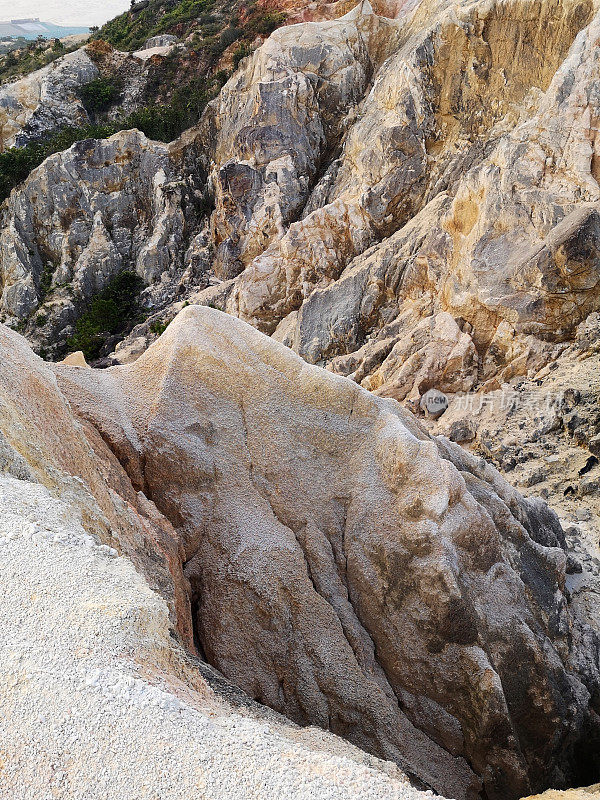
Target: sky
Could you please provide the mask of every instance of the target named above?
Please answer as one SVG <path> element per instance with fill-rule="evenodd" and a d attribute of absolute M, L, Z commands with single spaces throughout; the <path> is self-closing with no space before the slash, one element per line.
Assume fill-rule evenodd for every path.
<path fill-rule="evenodd" d="M 0 21 L 20 18 L 39 17 L 40 21 L 62 24 L 88 27 L 92 25 L 100 25 L 127 9 L 130 4 L 129 0 L 0 0 Z"/>

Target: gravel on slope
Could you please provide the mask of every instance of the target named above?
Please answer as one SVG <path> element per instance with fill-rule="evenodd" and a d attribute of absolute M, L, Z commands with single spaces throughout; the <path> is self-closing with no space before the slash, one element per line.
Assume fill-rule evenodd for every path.
<path fill-rule="evenodd" d="M 321 731 L 301 732 L 271 718 L 236 710 L 217 697 L 198 674 L 192 688 L 183 681 L 185 656 L 169 634 L 168 610 L 163 600 L 153 593 L 128 560 L 86 533 L 70 508 L 39 485 L 0 474 L 0 792 L 0 798 L 14 800 L 164 800 L 283 798 L 330 800 L 426 800 L 434 795 L 414 789 L 398 770 Z"/>

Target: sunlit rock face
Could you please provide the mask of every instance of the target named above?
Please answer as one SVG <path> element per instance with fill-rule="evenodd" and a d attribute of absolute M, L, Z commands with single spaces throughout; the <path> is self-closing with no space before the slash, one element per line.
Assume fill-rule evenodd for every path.
<path fill-rule="evenodd" d="M 515 798 L 554 781 L 576 781 L 582 767 L 577 754 L 600 734 L 593 702 L 599 685 L 597 633 L 571 610 L 565 593 L 566 545 L 558 519 L 541 501 L 526 501 L 491 468 L 445 438 L 431 439 L 411 415 L 391 400 L 377 397 L 348 380 L 307 364 L 291 351 L 243 323 L 214 310 L 192 306 L 183 311 L 151 349 L 131 365 L 100 370 L 55 365 L 59 387 L 76 415 L 97 431 L 133 483 L 171 524 L 179 543 L 197 645 L 206 659 L 254 698 L 298 721 L 327 727 L 369 751 L 392 760 L 448 798 Z"/>

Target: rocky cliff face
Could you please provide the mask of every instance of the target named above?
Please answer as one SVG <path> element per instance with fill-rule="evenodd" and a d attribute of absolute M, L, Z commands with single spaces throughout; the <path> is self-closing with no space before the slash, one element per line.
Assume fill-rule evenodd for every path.
<path fill-rule="evenodd" d="M 81 102 L 78 89 L 99 76 L 98 68 L 83 48 L 64 56 L 57 61 L 17 81 L 0 87 L 0 152 L 15 145 L 20 147 L 62 127 L 71 126 L 79 127 L 90 120 Z"/>
<path fill-rule="evenodd" d="M 159 541 L 167 571 L 159 583 L 188 642 L 191 619 L 199 652 L 252 697 L 297 721 L 326 727 L 375 754 L 398 762 L 408 773 L 452 798 L 514 798 L 550 782 L 577 781 L 593 761 L 593 743 L 600 734 L 594 699 L 600 686 L 597 633 L 570 606 L 565 591 L 565 538 L 555 516 L 540 502 L 526 501 L 491 468 L 445 439 L 432 440 L 410 415 L 392 401 L 376 397 L 347 380 L 309 366 L 287 348 L 217 311 L 192 307 L 183 311 L 156 345 L 132 365 L 100 371 L 68 366 L 48 368 L 28 354 L 22 339 L 4 329 L 2 354 L 5 461 L 24 478 L 26 470 L 54 489 L 84 498 L 113 522 L 113 541 L 152 573 L 147 553 Z"/>
<path fill-rule="evenodd" d="M 188 216 L 186 235 L 173 234 L 163 268 L 147 269 L 134 247 L 127 261 L 148 282 L 164 282 L 147 303 L 169 319 L 169 303 L 189 297 L 224 308 L 292 347 L 309 362 L 324 364 L 368 387 L 414 405 L 432 385 L 449 393 L 490 386 L 543 367 L 574 334 L 576 326 L 599 305 L 595 127 L 597 51 L 594 7 L 566 2 L 556 3 L 505 2 L 454 7 L 426 2 L 399 10 L 396 20 L 377 15 L 364 3 L 342 19 L 280 28 L 242 67 L 208 108 L 199 126 L 171 145 L 162 169 L 172 182 L 192 186 L 197 209 L 190 217 L 190 198 L 176 190 L 163 215 L 163 226 L 180 231 Z M 97 247 L 90 210 L 75 197 L 58 193 L 56 221 L 33 227 L 22 224 L 19 209 L 40 191 L 36 172 L 13 196 L 4 211 L 3 310 L 24 323 L 41 300 L 51 324 L 40 332 L 31 321 L 26 329 L 39 344 L 52 345 L 77 311 L 57 316 L 49 296 L 35 291 L 40 259 L 12 254 L 69 250 L 64 217 L 86 218 L 86 232 L 78 235 L 83 269 Z M 147 236 L 136 216 L 146 216 L 145 192 L 132 200 L 136 210 L 112 238 L 110 209 L 96 223 L 108 231 L 106 248 L 120 251 L 112 271 L 122 263 L 122 240 Z M 105 157 L 100 143 L 59 156 L 77 184 L 88 185 L 88 163 Z M 113 175 L 130 181 L 128 162 L 115 163 L 88 186 L 91 194 L 119 194 Z M 80 293 L 72 256 L 63 254 L 53 286 L 67 282 Z M 19 304 L 10 298 L 25 291 L 29 301 Z M 190 268 L 180 287 L 181 268 Z M 115 148 L 127 147 L 128 133 Z M 10 287 L 24 280 L 28 289 Z"/>
<path fill-rule="evenodd" d="M 260 257 L 273 240 L 283 237 L 291 222 L 303 213 L 313 187 L 348 125 L 348 116 L 362 99 L 373 73 L 398 41 L 398 25 L 372 14 L 355 10 L 342 20 L 280 29 L 260 48 L 245 69 L 230 81 L 209 108 L 197 134 L 201 147 L 204 140 L 210 143 L 206 159 L 216 207 L 210 219 L 216 248 L 214 270 L 218 278 L 234 277 Z"/>
<path fill-rule="evenodd" d="M 184 187 L 176 178 L 166 145 L 149 141 L 137 131 L 125 131 L 106 140 L 85 140 L 74 145 L 67 151 L 49 158 L 31 174 L 23 189 L 11 195 L 2 220 L 4 225 L 0 233 L 0 259 L 3 265 L 2 305 L 6 313 L 17 318 L 25 318 L 41 306 L 48 317 L 48 336 L 59 347 L 84 303 L 96 294 L 120 271 L 133 268 L 149 284 L 172 280 L 182 266 L 186 240 Z"/>
<path fill-rule="evenodd" d="M 549 87 L 553 71 L 575 37 L 581 14 L 555 5 L 540 8 L 540 21 L 562 15 L 560 47 L 555 40 L 545 75 L 529 69 L 533 53 L 507 48 L 500 49 L 492 34 L 499 9 L 466 8 L 459 22 L 443 11 L 430 31 L 413 36 L 384 65 L 345 140 L 327 196 L 248 267 L 234 285 L 224 307 L 264 329 L 287 342 L 312 363 L 330 361 L 334 370 L 354 375 L 370 389 L 384 388 L 399 399 L 417 397 L 433 385 L 449 391 L 465 390 L 506 368 L 506 361 L 536 362 L 552 349 L 550 342 L 565 338 L 598 303 L 595 232 L 598 187 L 592 175 L 590 132 L 577 100 L 588 85 L 593 99 L 594 26 L 581 35 Z M 509 104 L 516 116 L 526 88 L 537 92 L 536 111 L 511 127 Z M 512 6 L 504 11 L 516 29 L 525 26 L 526 6 Z M 510 340 L 512 351 L 494 364 L 495 340 Z M 475 121 L 467 109 L 471 102 L 481 108 Z M 452 61 L 460 41 L 465 61 Z M 367 245 L 388 236 L 362 255 Z"/>
<path fill-rule="evenodd" d="M 135 563 L 164 597 L 181 640 L 252 697 L 300 723 L 327 727 L 375 755 L 395 761 L 416 780 L 454 799 L 510 800 L 552 786 L 592 783 L 599 775 L 598 563 L 569 526 L 566 536 L 557 517 L 538 498 L 525 499 L 480 457 L 490 457 L 526 491 L 560 492 L 563 518 L 586 511 L 592 550 L 597 547 L 597 468 L 598 312 L 600 308 L 600 197 L 597 144 L 600 20 L 593 2 L 502 0 L 454 4 L 426 1 L 318 9 L 319 21 L 281 27 L 244 61 L 196 125 L 168 146 L 127 130 L 105 140 L 85 140 L 43 162 L 0 207 L 0 314 L 49 356 L 63 355 L 77 319 L 118 273 L 135 271 L 146 285 L 140 299 L 149 315 L 108 358 L 109 371 L 42 364 L 16 334 L 2 328 L 2 460 L 13 476 L 38 480 L 75 503 Z M 449 409 L 425 430 L 396 400 L 421 414 L 421 397 L 433 387 L 450 395 Z M 548 409 L 504 406 L 507 393 L 533 394 L 539 389 L 554 398 Z M 482 401 L 474 414 L 463 398 Z"/>
<path fill-rule="evenodd" d="M 574 553 L 592 571 L 598 570 L 594 561 L 600 540 L 600 500 L 598 459 L 600 451 L 600 316 L 596 312 L 578 327 L 575 339 L 557 359 L 534 375 L 485 393 L 451 397 L 448 409 L 438 418 L 426 420 L 430 429 L 444 435 L 493 461 L 522 492 L 546 497 L 561 517 L 571 536 Z"/>

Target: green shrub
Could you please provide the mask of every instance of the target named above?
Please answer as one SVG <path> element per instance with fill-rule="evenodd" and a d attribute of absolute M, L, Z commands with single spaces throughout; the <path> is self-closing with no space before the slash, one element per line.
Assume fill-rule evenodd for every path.
<path fill-rule="evenodd" d="M 162 322 L 158 320 L 156 320 L 151 323 L 149 327 L 151 332 L 158 335 L 158 336 L 162 335 L 167 328 L 171 321 L 170 319 L 166 322 Z"/>
<path fill-rule="evenodd" d="M 216 72 L 214 76 L 215 82 L 221 87 L 226 83 L 230 76 L 229 71 L 223 69 Z"/>
<path fill-rule="evenodd" d="M 243 33 L 241 29 L 234 27 L 229 26 L 220 34 L 221 45 L 224 50 L 240 38 Z"/>
<path fill-rule="evenodd" d="M 123 271 L 114 277 L 100 293 L 94 297 L 88 307 L 76 322 L 74 334 L 66 341 L 69 353 L 80 349 L 88 360 L 97 359 L 106 340 L 112 335 L 124 333 L 132 323 L 143 320 L 144 312 L 139 303 L 139 295 L 144 285 L 142 279 L 136 274 L 130 271 Z"/>
<path fill-rule="evenodd" d="M 85 109 L 94 116 L 106 110 L 118 100 L 121 94 L 121 88 L 115 81 L 105 77 L 100 77 L 80 87 L 79 93 Z"/>
<path fill-rule="evenodd" d="M 148 38 L 178 28 L 182 36 L 188 33 L 202 14 L 204 19 L 214 4 L 214 0 L 181 0 L 175 3 L 166 3 L 159 0 L 153 0 L 149 5 L 139 13 L 133 14 L 126 12 L 108 22 L 95 34 L 93 38 L 101 38 L 121 50 L 138 50 Z"/>
<path fill-rule="evenodd" d="M 50 290 L 56 266 L 51 261 L 47 261 L 44 266 L 40 280 L 39 289 L 40 302 L 42 302 Z"/>
<path fill-rule="evenodd" d="M 30 145 L 29 147 L 23 148 L 11 148 L 0 153 L 0 201 L 9 195 L 12 188 L 22 182 L 29 174 L 43 159 L 43 148 L 40 146 Z"/>
<path fill-rule="evenodd" d="M 168 142 L 178 137 L 182 132 L 196 123 L 206 105 L 217 93 L 222 85 L 221 81 L 226 74 L 224 71 L 213 78 L 198 77 L 188 84 L 175 90 L 170 104 L 148 106 L 116 121 L 103 124 L 92 124 L 78 128 L 68 127 L 57 132 L 42 142 L 32 143 L 22 148 L 12 148 L 0 153 L 0 203 L 8 196 L 13 188 L 24 181 L 32 170 L 39 165 L 50 155 L 66 150 L 78 141 L 95 138 L 99 139 L 106 138 L 121 130 L 137 128 L 151 139 Z"/>
<path fill-rule="evenodd" d="M 242 43 L 233 53 L 233 61 L 234 69 L 237 69 L 241 60 L 249 55 L 253 52 L 253 48 L 245 43 Z"/>
<path fill-rule="evenodd" d="M 203 36 L 208 37 L 213 37 L 217 35 L 221 32 L 223 26 L 222 22 L 216 21 L 214 17 L 213 17 L 211 22 L 201 23 L 201 31 Z"/>
<path fill-rule="evenodd" d="M 258 16 L 254 17 L 249 24 L 249 29 L 254 32 L 259 34 L 268 35 L 283 24 L 288 16 L 283 12 L 269 12 Z"/>

